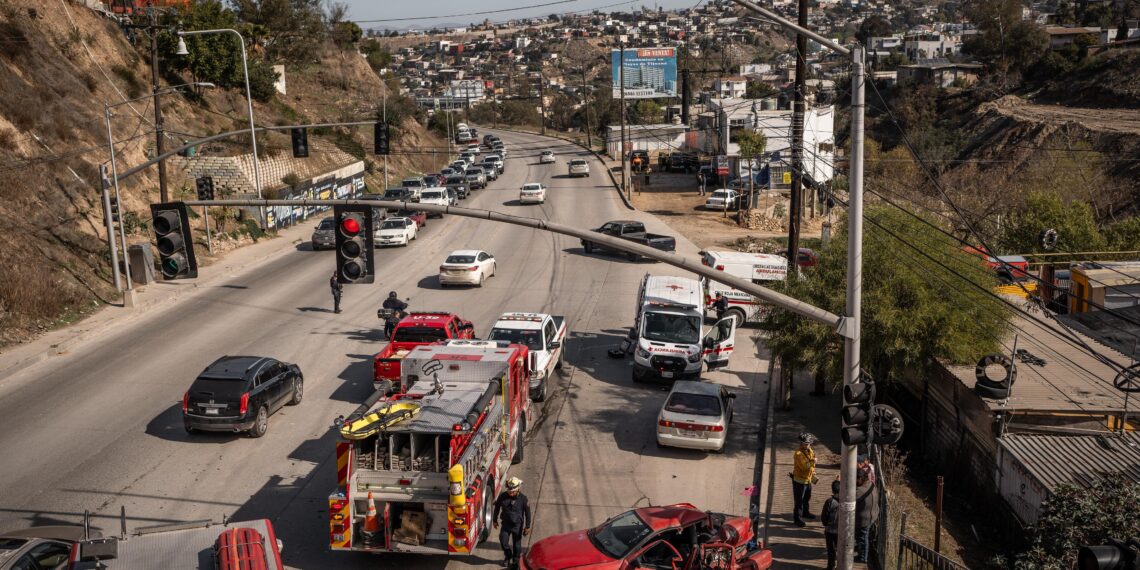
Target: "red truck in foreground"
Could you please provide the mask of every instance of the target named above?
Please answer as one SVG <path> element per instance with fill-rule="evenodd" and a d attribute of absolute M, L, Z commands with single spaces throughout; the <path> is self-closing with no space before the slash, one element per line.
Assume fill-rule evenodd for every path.
<path fill-rule="evenodd" d="M 379 388 L 383 382 L 388 382 L 393 386 L 399 383 L 401 375 L 401 361 L 410 351 L 416 347 L 441 341 L 467 339 L 475 339 L 474 325 L 452 313 L 440 312 L 411 312 L 399 322 L 394 331 L 391 340 L 383 350 L 374 357 L 374 387 Z"/>

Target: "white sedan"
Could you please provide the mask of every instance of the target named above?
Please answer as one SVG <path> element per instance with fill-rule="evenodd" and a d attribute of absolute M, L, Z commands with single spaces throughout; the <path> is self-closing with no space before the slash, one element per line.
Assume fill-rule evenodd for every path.
<path fill-rule="evenodd" d="M 658 415 L 656 433 L 658 447 L 667 446 L 718 452 L 723 451 L 727 441 L 727 431 L 733 415 L 733 402 L 736 395 L 722 386 L 708 382 L 690 381 L 676 381 Z"/>
<path fill-rule="evenodd" d="M 525 183 L 520 189 L 520 193 L 519 200 L 520 204 L 537 203 L 545 203 L 546 197 L 546 187 L 540 183 Z"/>
<path fill-rule="evenodd" d="M 710 210 L 737 210 L 740 206 L 740 193 L 732 189 L 716 189 L 707 199 L 705 205 L 705 209 Z"/>
<path fill-rule="evenodd" d="M 481 287 L 487 278 L 496 275 L 496 262 L 494 257 L 485 251 L 477 250 L 458 250 L 452 252 L 440 266 L 438 279 L 441 286 L 454 285 L 475 285 Z"/>
<path fill-rule="evenodd" d="M 407 246 L 409 242 L 416 239 L 418 232 L 416 221 L 403 217 L 386 218 L 382 223 L 378 233 L 375 238 L 376 245 L 381 246 L 392 246 L 396 245 Z"/>
<path fill-rule="evenodd" d="M 554 151 L 546 150 L 541 152 L 539 161 L 541 164 L 552 163 L 556 162 Z"/>

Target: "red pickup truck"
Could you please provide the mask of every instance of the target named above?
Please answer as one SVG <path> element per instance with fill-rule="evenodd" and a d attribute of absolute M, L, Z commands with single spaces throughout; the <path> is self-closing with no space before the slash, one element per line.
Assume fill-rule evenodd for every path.
<path fill-rule="evenodd" d="M 452 339 L 475 339 L 474 325 L 452 313 L 438 312 L 412 312 L 402 319 L 395 328 L 390 342 L 374 359 L 374 384 L 377 389 L 382 381 L 387 381 L 395 385 L 401 380 L 401 362 L 411 349 L 419 346 Z"/>

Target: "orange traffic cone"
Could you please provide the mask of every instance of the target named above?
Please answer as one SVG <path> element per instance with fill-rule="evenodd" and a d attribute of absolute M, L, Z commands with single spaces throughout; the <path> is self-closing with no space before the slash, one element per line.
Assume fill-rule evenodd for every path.
<path fill-rule="evenodd" d="M 377 511 L 371 490 L 368 494 L 368 506 L 362 530 L 362 536 L 366 546 L 374 546 L 380 535 L 380 526 L 378 518 Z"/>

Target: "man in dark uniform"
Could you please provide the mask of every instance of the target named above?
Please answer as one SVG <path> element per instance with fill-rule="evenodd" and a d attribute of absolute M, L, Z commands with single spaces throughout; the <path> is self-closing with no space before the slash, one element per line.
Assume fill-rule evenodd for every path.
<path fill-rule="evenodd" d="M 717 292 L 712 307 L 716 313 L 717 319 L 719 320 L 723 318 L 728 308 L 728 302 L 726 297 L 724 297 L 722 293 Z"/>
<path fill-rule="evenodd" d="M 335 271 L 330 278 L 330 285 L 334 303 L 334 313 L 341 313 L 340 305 L 343 286 L 338 280 Z"/>
<path fill-rule="evenodd" d="M 510 568 L 517 568 L 521 550 L 521 542 L 523 536 L 529 535 L 531 528 L 531 513 L 527 497 L 521 493 L 521 487 L 522 481 L 516 477 L 511 477 L 506 483 L 506 491 L 500 494 L 494 503 L 493 516 L 493 526 L 500 529 L 499 539 L 505 556 L 505 564 Z"/>
<path fill-rule="evenodd" d="M 382 303 L 382 308 L 394 310 L 392 316 L 385 321 L 385 337 L 391 339 L 392 335 L 408 306 L 405 302 L 401 301 L 398 297 L 397 292 L 391 291 L 386 300 Z"/>

